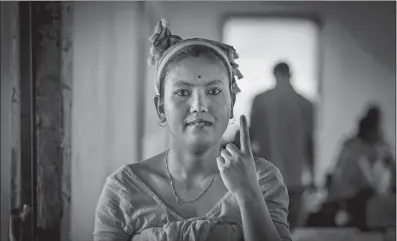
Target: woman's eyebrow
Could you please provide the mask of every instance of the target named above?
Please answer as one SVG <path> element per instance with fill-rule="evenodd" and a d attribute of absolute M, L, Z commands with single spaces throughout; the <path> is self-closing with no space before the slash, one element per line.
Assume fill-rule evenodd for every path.
<path fill-rule="evenodd" d="M 171 86 L 192 86 L 193 84 L 192 83 L 180 80 L 181 81 L 178 81 L 172 84 L 174 85 Z"/>
<path fill-rule="evenodd" d="M 174 83 L 173 82 L 173 86 L 191 86 L 196 85 L 198 84 L 193 84 L 193 83 L 181 80 L 182 81 L 178 81 Z M 203 84 L 206 85 L 211 85 L 222 84 L 222 81 L 220 80 L 213 80 L 209 81 Z"/>
<path fill-rule="evenodd" d="M 209 81 L 206 85 L 211 85 L 222 84 L 222 81 L 220 80 L 211 80 L 213 81 Z"/>

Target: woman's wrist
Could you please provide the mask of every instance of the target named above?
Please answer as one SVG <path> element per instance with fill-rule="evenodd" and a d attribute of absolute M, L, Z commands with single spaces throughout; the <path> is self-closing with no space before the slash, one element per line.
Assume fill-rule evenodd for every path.
<path fill-rule="evenodd" d="M 255 187 L 249 188 L 246 188 L 235 193 L 236 198 L 239 203 L 242 204 L 249 203 L 254 204 L 258 202 L 256 201 L 263 199 L 263 196 L 259 186 Z"/>

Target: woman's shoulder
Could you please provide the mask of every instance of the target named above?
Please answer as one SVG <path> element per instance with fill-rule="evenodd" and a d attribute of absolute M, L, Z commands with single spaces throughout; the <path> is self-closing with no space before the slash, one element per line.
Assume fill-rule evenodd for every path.
<path fill-rule="evenodd" d="M 136 163 L 126 164 L 123 165 L 116 170 L 107 177 L 104 185 L 103 192 L 106 193 L 112 193 L 122 198 L 134 196 L 134 197 L 139 198 L 144 197 L 146 194 L 148 178 L 159 172 L 160 168 L 158 162 L 162 157 L 165 153 L 160 153 L 160 154 Z"/>
<path fill-rule="evenodd" d="M 150 182 L 150 179 L 154 177 L 163 176 L 163 171 L 165 167 L 165 157 L 167 152 L 166 151 L 159 154 L 144 160 L 138 163 L 130 164 L 129 167 L 131 170 L 145 182 Z"/>
<path fill-rule="evenodd" d="M 261 190 L 264 195 L 265 199 L 270 199 L 274 200 L 277 199 L 284 205 L 288 205 L 288 192 L 286 187 L 284 183 L 282 175 L 277 167 L 271 162 L 259 157 L 254 157 L 257 175 L 258 182 L 260 186 Z"/>
<path fill-rule="evenodd" d="M 288 192 L 283 180 L 282 176 L 278 168 L 273 164 L 271 162 L 259 157 L 254 157 L 257 174 L 258 182 L 262 193 L 267 205 L 270 215 L 277 230 L 280 236 L 290 238 L 290 233 L 287 220 L 288 212 L 289 201 Z"/>
<path fill-rule="evenodd" d="M 257 174 L 259 178 L 259 179 L 267 177 L 278 178 L 276 179 L 281 179 L 281 182 L 283 182 L 282 180 L 282 176 L 279 170 L 274 164 L 267 160 L 263 158 L 258 157 L 254 157 L 255 165 Z"/>
<path fill-rule="evenodd" d="M 108 232 L 109 227 L 114 229 L 116 233 L 120 233 L 124 232 L 130 234 L 142 229 L 146 225 L 150 225 L 158 220 L 158 216 L 151 214 L 163 214 L 157 203 L 141 175 L 147 167 L 146 163 L 159 157 L 162 154 L 137 163 L 123 165 L 108 176 L 97 205 L 96 210 L 96 227 L 95 232 L 98 236 L 103 232 Z M 141 212 L 143 207 L 146 212 Z"/>
<path fill-rule="evenodd" d="M 136 174 L 141 172 L 148 171 L 152 169 L 155 171 L 154 169 L 156 166 L 156 162 L 158 165 L 158 160 L 162 158 L 163 157 L 165 152 L 164 152 L 157 155 L 135 163 L 125 164 L 120 167 L 115 171 L 108 176 L 107 178 L 107 182 L 115 182 L 124 183 L 128 182 L 137 178 Z"/>

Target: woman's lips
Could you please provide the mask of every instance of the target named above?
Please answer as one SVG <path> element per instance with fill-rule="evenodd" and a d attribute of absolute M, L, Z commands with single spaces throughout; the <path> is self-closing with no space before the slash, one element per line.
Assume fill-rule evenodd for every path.
<path fill-rule="evenodd" d="M 191 121 L 186 124 L 187 126 L 196 127 L 207 127 L 212 126 L 212 123 L 208 121 L 202 119 L 199 119 Z"/>

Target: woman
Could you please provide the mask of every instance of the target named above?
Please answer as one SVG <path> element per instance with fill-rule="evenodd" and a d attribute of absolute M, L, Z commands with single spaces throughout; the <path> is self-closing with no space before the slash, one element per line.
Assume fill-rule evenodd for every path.
<path fill-rule="evenodd" d="M 204 39 L 194 39 L 182 40 L 179 36 L 171 35 L 167 22 L 163 18 L 156 27 L 155 33 L 151 38 L 152 45 L 150 63 L 157 63 L 156 95 L 154 100 L 161 126 L 167 126 L 171 135 L 170 149 L 158 155 L 139 163 L 126 165 L 108 177 L 97 205 L 94 236 L 96 241 L 103 240 L 141 240 L 172 241 L 183 240 L 266 241 L 291 240 L 287 220 L 288 195 L 280 173 L 276 167 L 262 159 L 254 158 L 251 153 L 246 117 L 241 117 L 241 150 L 230 144 L 224 149 L 220 150 L 221 138 L 227 127 L 229 120 L 234 118 L 232 111 L 238 89 L 234 76 L 242 77 L 234 61 L 237 55 L 231 46 Z"/>

